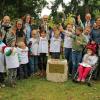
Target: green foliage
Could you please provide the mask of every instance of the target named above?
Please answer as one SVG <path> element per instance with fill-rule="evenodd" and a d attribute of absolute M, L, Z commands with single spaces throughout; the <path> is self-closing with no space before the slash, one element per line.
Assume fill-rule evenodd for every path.
<path fill-rule="evenodd" d="M 84 17 L 86 13 L 91 13 L 92 16 L 94 13 L 96 16 L 100 14 L 98 13 L 97 15 L 97 12 L 95 13 L 95 10 L 100 10 L 100 0 L 72 0 L 68 3 L 70 4 L 64 4 L 63 0 L 54 0 L 56 1 L 51 4 L 53 4 L 51 8 L 52 10 L 52 14 L 51 14 L 55 19 L 53 20 L 57 20 L 57 12 L 58 14 L 57 10 L 60 4 L 61 6 L 62 4 L 63 10 L 63 11 L 65 14 L 65 15 L 69 13 L 72 13 L 76 15 L 79 14 L 81 15 L 82 20 L 84 20 Z"/>
<path fill-rule="evenodd" d="M 75 15 L 71 13 L 69 13 L 68 12 L 67 17 L 65 21 L 65 25 L 69 23 L 70 24 L 75 24 L 75 18 L 74 20 Z"/>
<path fill-rule="evenodd" d="M 20 17 L 28 13 L 32 15 L 34 17 L 39 17 L 39 15 L 41 12 L 41 11 L 47 3 L 46 0 L 2 0 L 4 1 L 0 3 L 1 8 L 0 9 L 0 15 L 1 19 L 4 15 L 8 15 L 12 17 L 13 18 Z"/>
<path fill-rule="evenodd" d="M 95 15 L 95 18 L 100 16 L 100 10 L 96 10 L 92 13 Z"/>

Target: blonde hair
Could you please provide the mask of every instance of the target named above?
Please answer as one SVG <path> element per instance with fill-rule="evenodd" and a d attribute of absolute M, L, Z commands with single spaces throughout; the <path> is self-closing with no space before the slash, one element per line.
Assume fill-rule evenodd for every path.
<path fill-rule="evenodd" d="M 20 48 L 24 47 L 23 46 L 24 43 L 25 45 L 24 41 L 21 41 L 17 43 L 17 46 Z"/>

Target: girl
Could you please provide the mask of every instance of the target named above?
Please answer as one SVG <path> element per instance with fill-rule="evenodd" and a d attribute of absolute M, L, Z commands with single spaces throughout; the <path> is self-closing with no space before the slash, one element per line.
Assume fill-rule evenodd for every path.
<path fill-rule="evenodd" d="M 20 67 L 18 69 L 18 74 L 19 76 L 18 77 L 19 79 L 28 78 L 28 69 L 27 65 L 29 61 L 28 60 L 28 48 L 23 41 L 22 41 L 18 43 L 18 45 L 17 49 L 20 61 Z"/>
<path fill-rule="evenodd" d="M 40 55 L 40 64 L 42 64 L 38 67 L 40 67 L 41 75 L 43 77 L 47 76 L 46 75 L 46 69 L 47 61 L 48 47 L 48 40 L 46 36 L 46 32 L 45 31 L 41 31 L 39 43 L 39 49 L 38 50 L 40 51 L 38 51 Z"/>
<path fill-rule="evenodd" d="M 61 47 L 61 40 L 60 33 L 61 32 L 57 31 L 54 33 L 54 37 L 51 38 L 50 43 L 50 48 L 51 58 L 58 59 L 60 59 L 60 55 Z"/>
<path fill-rule="evenodd" d="M 88 74 L 92 68 L 97 62 L 98 58 L 95 53 L 96 52 L 95 48 L 94 48 L 90 46 L 90 48 L 88 45 L 87 49 L 87 53 L 84 55 L 82 63 L 79 64 L 78 71 L 79 73 L 77 81 L 79 82 L 82 81 L 80 82 L 85 82 L 86 78 Z"/>

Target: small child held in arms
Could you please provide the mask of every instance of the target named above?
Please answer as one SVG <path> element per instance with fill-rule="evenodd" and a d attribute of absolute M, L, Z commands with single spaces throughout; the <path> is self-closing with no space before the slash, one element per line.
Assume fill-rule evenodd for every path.
<path fill-rule="evenodd" d="M 18 52 L 18 56 L 20 60 L 20 67 L 18 69 L 18 78 L 21 79 L 26 78 L 24 79 L 28 78 L 28 66 L 27 65 L 29 61 L 28 58 L 28 48 L 23 41 L 20 41 L 18 44 L 17 50 Z"/>
<path fill-rule="evenodd" d="M 60 59 L 61 45 L 61 40 L 60 33 L 57 29 L 57 31 L 55 31 L 54 35 L 50 40 L 50 48 L 51 58 L 56 59 Z"/>
<path fill-rule="evenodd" d="M 98 59 L 98 58 L 95 53 L 96 53 L 96 48 L 91 46 L 88 46 L 87 49 L 87 53 L 84 55 L 82 63 L 80 63 L 78 69 L 78 73 L 79 73 L 77 81 L 79 82 L 82 81 L 80 82 L 85 82 L 87 76 L 91 70 L 93 66 L 97 63 Z"/>
<path fill-rule="evenodd" d="M 37 30 L 32 30 L 31 35 L 32 37 L 29 41 L 29 52 L 30 58 L 29 56 L 30 61 L 28 62 L 30 62 L 31 72 L 33 74 L 37 74 L 38 70 L 38 52 L 39 42 L 39 38 L 37 36 Z"/>
<path fill-rule="evenodd" d="M 47 63 L 48 49 L 48 40 L 46 36 L 46 32 L 44 31 L 45 30 L 41 31 L 40 35 L 39 46 L 38 53 L 40 54 L 39 58 L 40 56 L 40 67 L 39 65 L 40 73 L 41 77 L 45 77 L 46 75 L 46 69 Z"/>

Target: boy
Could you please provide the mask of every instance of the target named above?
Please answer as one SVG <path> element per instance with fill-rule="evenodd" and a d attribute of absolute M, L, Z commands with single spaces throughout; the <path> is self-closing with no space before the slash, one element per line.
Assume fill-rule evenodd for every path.
<path fill-rule="evenodd" d="M 81 27 L 77 27 L 76 30 L 76 34 L 75 35 L 71 34 L 67 34 L 73 39 L 72 46 L 72 61 L 73 65 L 72 72 L 73 77 L 77 69 L 79 63 L 81 62 L 82 58 L 82 53 L 83 49 L 87 42 L 86 41 L 86 40 L 82 34 L 83 32 L 83 28 Z"/>
<path fill-rule="evenodd" d="M 69 69 L 68 67 L 69 71 L 69 74 L 72 74 L 72 38 L 66 35 L 71 34 L 73 34 L 73 28 L 72 24 L 67 24 L 67 27 L 65 31 L 64 38 L 64 55 L 66 60 L 67 58 Z"/>
<path fill-rule="evenodd" d="M 37 36 L 37 31 L 36 30 L 32 30 L 31 34 L 32 38 L 29 40 L 29 47 L 30 53 L 29 51 L 30 55 L 30 63 L 32 73 L 31 71 L 32 75 L 33 74 L 37 73 L 38 69 L 38 52 L 39 42 L 39 38 Z"/>

